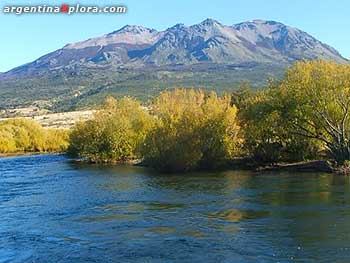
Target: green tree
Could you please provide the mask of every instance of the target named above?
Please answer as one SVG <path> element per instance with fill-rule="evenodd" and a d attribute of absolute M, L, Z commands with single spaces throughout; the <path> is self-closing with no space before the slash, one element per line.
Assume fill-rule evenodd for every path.
<path fill-rule="evenodd" d="M 268 88 L 264 90 L 255 92 L 244 89 L 241 93 L 235 93 L 233 96 L 233 101 L 237 101 L 240 109 L 239 117 L 244 139 L 244 147 L 246 155 L 252 156 L 254 160 L 260 163 L 274 163 L 281 162 L 300 161 L 308 159 L 314 159 L 320 149 L 320 145 L 316 141 L 309 138 L 302 137 L 294 133 L 285 113 L 291 110 L 290 100 L 284 98 L 280 96 L 280 83 L 271 80 Z"/>
<path fill-rule="evenodd" d="M 350 120 L 349 116 L 350 98 L 350 65 L 318 60 L 319 61 L 309 61 L 297 62 L 293 67 L 288 70 L 285 78 L 280 85 L 279 88 L 274 90 L 274 98 L 277 103 L 276 107 L 279 111 L 291 134 L 315 140 L 322 144 L 328 152 L 339 164 L 343 164 L 345 160 L 350 160 Z"/>

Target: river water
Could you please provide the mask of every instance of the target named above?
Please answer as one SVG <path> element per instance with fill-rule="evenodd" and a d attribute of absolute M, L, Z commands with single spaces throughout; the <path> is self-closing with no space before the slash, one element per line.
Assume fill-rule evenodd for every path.
<path fill-rule="evenodd" d="M 257 173 L 236 171 L 197 173 L 178 175 L 158 174 L 142 167 L 85 165 L 72 162 L 60 154 L 3 158 L 0 159 L 0 262 L 203 262 L 350 262 L 350 179 L 346 177 L 323 174 L 270 173 Z"/>

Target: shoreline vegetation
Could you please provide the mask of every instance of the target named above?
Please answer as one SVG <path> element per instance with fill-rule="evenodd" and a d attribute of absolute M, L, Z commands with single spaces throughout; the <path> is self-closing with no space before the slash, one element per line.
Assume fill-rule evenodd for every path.
<path fill-rule="evenodd" d="M 267 165 L 268 164 L 259 164 L 249 159 L 249 160 L 237 158 L 226 164 L 226 166 L 219 167 L 218 170 L 222 171 L 229 170 L 246 170 L 254 172 L 276 172 L 280 171 L 285 172 L 300 172 L 305 173 L 312 172 L 334 173 L 343 174 L 343 173 L 338 167 L 334 167 L 328 160 L 313 160 L 291 163 L 279 163 Z M 91 162 L 85 159 L 81 158 L 76 158 L 69 160 L 77 163 L 88 163 L 92 165 L 132 165 L 139 166 L 147 168 L 148 166 L 140 160 L 132 160 L 121 162 L 114 161 L 102 163 Z M 13 153 L 0 153 L 0 158 L 13 157 L 30 156 L 45 155 L 62 154 L 66 155 L 66 152 L 15 152 Z M 197 170 L 200 171 L 207 171 L 205 170 Z"/>
<path fill-rule="evenodd" d="M 310 171 L 336 172 L 349 175 L 350 166 L 350 65 L 317 60 L 298 62 L 286 72 L 284 79 L 280 81 L 270 80 L 267 88 L 257 91 L 252 89 L 245 83 L 235 92 L 219 96 L 214 92 L 191 89 L 176 89 L 163 92 L 150 103 L 144 106 L 139 101 L 129 97 L 117 99 L 111 97 L 107 98 L 103 106 L 88 120 L 78 122 L 71 130 L 45 129 L 33 121 L 21 119 L 8 120 L 0 122 L 0 154 L 7 154 L 11 152 L 66 152 L 71 157 L 84 159 L 92 163 L 135 163 L 140 159 L 142 165 L 166 172 L 184 172 L 196 170 L 227 169 L 238 169 Z"/>
<path fill-rule="evenodd" d="M 5 120 L 0 122 L 0 155 L 9 155 L 15 153 L 21 154 L 28 153 L 62 152 L 65 152 L 68 146 L 69 136 L 69 131 L 62 129 L 47 129 L 43 127 L 35 121 L 29 119 L 19 118 Z"/>
<path fill-rule="evenodd" d="M 65 152 L 14 152 L 10 153 L 0 153 L 0 158 L 9 157 L 13 157 L 28 156 L 37 155 L 54 154 L 62 154 Z"/>

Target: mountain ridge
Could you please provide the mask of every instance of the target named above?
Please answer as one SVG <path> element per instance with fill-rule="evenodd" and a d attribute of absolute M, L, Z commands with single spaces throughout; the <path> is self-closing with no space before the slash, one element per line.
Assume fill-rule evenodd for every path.
<path fill-rule="evenodd" d="M 48 70 L 57 70 L 69 67 L 88 67 L 135 68 L 190 65 L 207 63 L 230 64 L 249 63 L 253 62 L 262 63 L 290 63 L 302 59 L 323 59 L 332 60 L 343 63 L 349 62 L 338 51 L 301 30 L 283 24 L 279 22 L 267 20 L 253 20 L 230 25 L 225 25 L 216 20 L 209 18 L 199 23 L 189 26 L 182 24 L 177 24 L 162 31 L 138 25 L 127 25 L 110 33 L 85 40 L 67 44 L 62 48 L 42 56 L 36 60 L 5 72 L 2 76 L 20 75 L 29 76 L 33 73 Z"/>
<path fill-rule="evenodd" d="M 180 23 L 161 31 L 138 25 L 128 25 L 104 35 L 68 44 L 33 61 L 0 74 L 0 109 L 14 108 L 33 105 L 56 111 L 81 109 L 95 107 L 108 96 L 132 96 L 144 101 L 151 99 L 165 89 L 176 87 L 192 87 L 215 91 L 219 93 L 232 92 L 243 82 L 249 82 L 253 88 L 264 88 L 270 78 L 281 79 L 286 68 L 301 59 L 320 59 L 331 60 L 341 63 L 350 63 L 338 51 L 301 30 L 275 21 L 255 20 L 229 25 L 225 25 L 214 19 L 207 19 L 199 23 L 188 26 Z"/>

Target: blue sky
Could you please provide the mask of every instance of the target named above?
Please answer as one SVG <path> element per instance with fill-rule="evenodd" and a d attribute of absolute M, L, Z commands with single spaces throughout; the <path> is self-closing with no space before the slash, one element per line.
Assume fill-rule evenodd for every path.
<path fill-rule="evenodd" d="M 244 21 L 256 19 L 275 20 L 300 29 L 309 33 L 324 42 L 334 47 L 346 58 L 350 58 L 350 17 L 349 13 L 350 7 L 350 1 L 346 0 L 258 0 L 220 0 L 210 1 L 188 0 L 175 0 L 171 1 L 161 0 L 113 0 L 82 0 L 78 1 L 64 0 L 6 0 L 1 2 L 0 25 L 1 46 L 0 59 L 0 72 L 6 71 L 14 67 L 34 60 L 42 55 L 60 48 L 66 44 L 111 32 L 127 24 L 138 24 L 157 29 L 162 30 L 177 23 L 183 23 L 187 25 L 198 23 L 207 18 L 213 18 L 225 24 L 229 25 Z M 47 15 L 38 14 L 32 15 L 25 14 L 18 16 L 11 14 L 2 14 L 3 5 L 38 4 L 46 4 L 50 5 L 66 3 L 73 4 L 78 3 L 82 4 L 107 5 L 114 5 L 123 4 L 127 6 L 128 12 L 122 15 L 108 14 L 75 14 L 70 16 L 63 14 L 57 15 L 53 14 Z"/>

